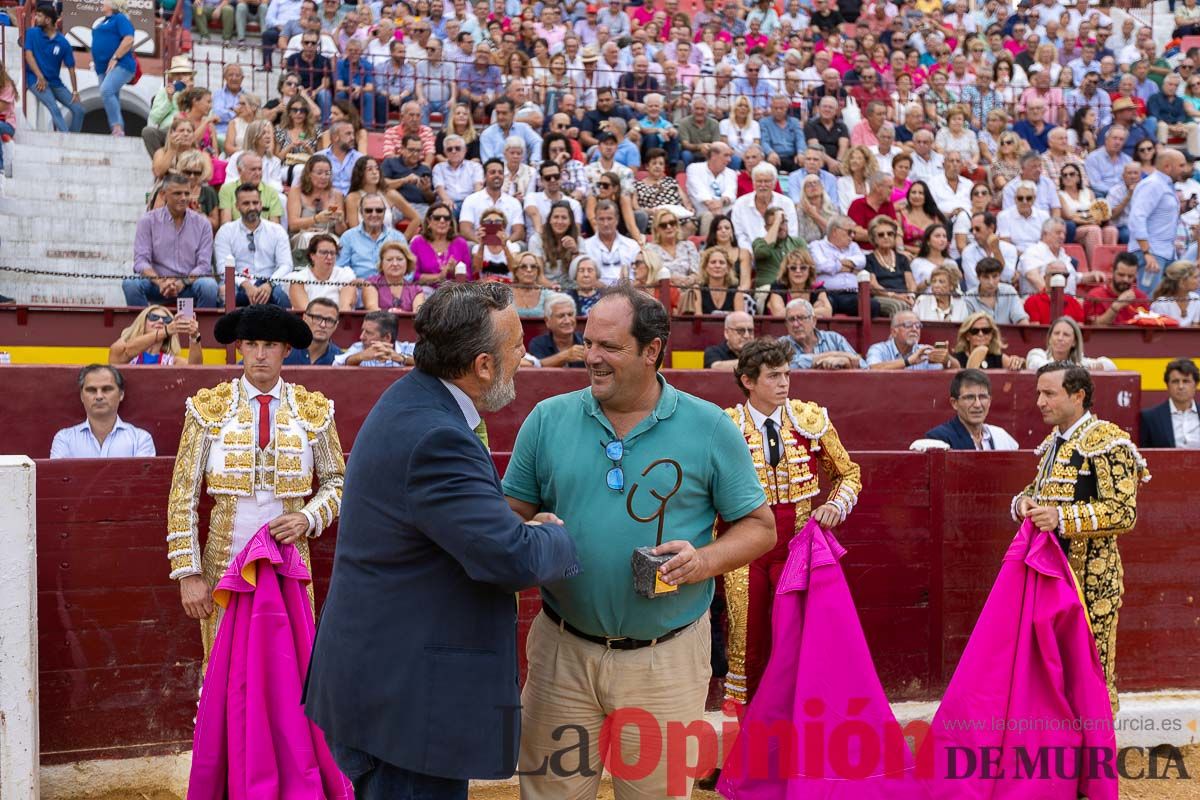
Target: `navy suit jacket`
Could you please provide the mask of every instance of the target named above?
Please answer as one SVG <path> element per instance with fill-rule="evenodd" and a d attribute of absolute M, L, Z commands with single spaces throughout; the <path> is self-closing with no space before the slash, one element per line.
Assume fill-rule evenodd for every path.
<path fill-rule="evenodd" d="M 362 425 L 348 465 L 329 595 L 321 613 L 305 692 L 306 714 L 337 744 L 356 748 L 405 770 L 448 778 L 508 778 L 515 770 L 519 730 L 516 590 L 566 579 L 578 571 L 574 544 L 561 525 L 526 525 L 507 505 L 491 456 L 468 425 L 455 399 L 438 379 L 414 369 L 385 392 Z"/>
<path fill-rule="evenodd" d="M 975 442 L 957 415 L 946 422 L 932 429 L 926 433 L 924 438 L 942 441 L 950 445 L 952 450 L 975 450 Z"/>
<path fill-rule="evenodd" d="M 1171 416 L 1171 400 L 1167 401 L 1140 412 L 1140 446 L 1147 448 L 1175 448 L 1176 444 Z"/>

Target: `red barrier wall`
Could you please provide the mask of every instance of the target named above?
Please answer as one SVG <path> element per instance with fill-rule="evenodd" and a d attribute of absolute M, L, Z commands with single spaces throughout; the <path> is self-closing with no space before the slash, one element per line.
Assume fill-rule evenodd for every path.
<path fill-rule="evenodd" d="M 948 377 L 939 373 L 805 372 L 794 374 L 791 395 L 825 404 L 847 447 L 863 450 L 901 450 L 952 415 L 948 400 Z M 6 413 L 0 418 L 0 439 L 4 451 L 46 458 L 55 432 L 84 419 L 75 382 L 78 368 L 61 366 L 16 365 L 4 368 Z M 121 369 L 126 381 L 126 398 L 121 407 L 121 418 L 151 432 L 160 455 L 172 455 L 177 448 L 186 397 L 240 373 L 235 367 L 129 367 Z M 382 392 L 404 373 L 398 370 L 359 368 L 285 367 L 284 377 L 324 393 L 335 401 L 338 430 L 345 450 L 350 450 L 359 427 Z M 539 399 L 584 387 L 588 378 L 583 370 L 529 370 L 517 373 L 517 400 L 503 411 L 487 416 L 491 444 L 497 451 L 510 450 L 521 423 Z M 1035 407 L 1036 377 L 1031 373 L 998 373 L 993 376 L 993 401 L 990 422 L 1008 429 L 1023 447 L 1033 448 L 1048 431 Z M 1136 435 L 1139 403 L 1138 376 L 1134 373 L 1096 374 L 1096 412 Z M 726 407 L 744 400 L 730 374 L 690 370 L 666 370 L 665 375 L 674 386 Z"/>
<path fill-rule="evenodd" d="M 189 748 L 198 681 L 199 631 L 183 614 L 176 585 L 167 579 L 164 521 L 172 458 L 147 460 L 37 462 L 39 652 L 42 753 L 46 763 Z M 883 685 L 893 700 L 937 699 L 950 676 L 989 590 L 1015 525 L 1008 519 L 1009 499 L 1032 475 L 1035 465 L 1032 453 L 916 453 L 857 452 L 866 487 L 857 509 L 837 535 L 850 551 L 843 563 Z M 1120 686 L 1124 690 L 1200 687 L 1200 674 L 1193 668 L 1200 649 L 1195 577 L 1200 571 L 1200 543 L 1192 533 L 1194 475 L 1200 468 L 1200 452 L 1152 451 L 1147 454 L 1155 479 L 1141 491 L 1138 528 L 1123 540 L 1127 593 L 1120 621 Z M 318 604 L 325 595 L 336 534 L 332 529 L 313 546 Z M 522 594 L 520 632 L 523 637 L 538 606 L 536 594 Z M 507 456 L 496 454 L 500 470 Z"/>

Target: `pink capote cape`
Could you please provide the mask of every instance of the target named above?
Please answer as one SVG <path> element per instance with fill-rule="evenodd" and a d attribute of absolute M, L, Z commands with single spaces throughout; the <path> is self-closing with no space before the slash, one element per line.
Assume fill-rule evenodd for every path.
<path fill-rule="evenodd" d="M 929 785 L 934 797 L 959 800 L 1012 798 L 1117 800 L 1117 776 L 1105 777 L 1104 768 L 1114 769 L 1115 735 L 1106 684 L 1081 597 L 1066 557 L 1052 532 L 1040 532 L 1027 520 L 1011 542 L 995 583 L 938 710 L 925 745 L 933 748 L 934 773 Z M 951 748 L 967 748 L 977 760 L 969 777 L 950 778 Z M 999 748 L 1004 777 L 985 777 L 979 760 L 984 748 Z M 967 755 L 954 751 L 956 775 L 968 773 Z M 1105 766 L 1089 776 L 1089 752 Z M 1076 766 L 1076 753 L 1083 753 L 1082 770 Z M 1048 776 L 1042 777 L 1041 764 L 1048 764 Z M 921 751 L 922 764 L 932 754 Z"/>
<path fill-rule="evenodd" d="M 908 800 L 927 796 L 914 773 L 914 760 L 885 696 L 864 637 L 858 615 L 838 560 L 847 552 L 830 533 L 811 520 L 792 540 L 774 602 L 772 618 L 772 651 L 759 688 L 747 708 L 736 739 L 722 769 L 718 790 L 730 800 L 791 800 L 801 798 Z M 780 769 L 781 762 L 789 753 L 791 766 Z"/>
<path fill-rule="evenodd" d="M 294 545 L 278 545 L 264 525 L 235 558 L 213 591 L 214 602 L 226 608 L 210 656 L 197 716 L 187 800 L 327 800 L 353 797 L 351 787 L 332 759 L 320 730 L 305 717 L 300 700 L 316 629 L 305 585 L 312 579 Z"/>

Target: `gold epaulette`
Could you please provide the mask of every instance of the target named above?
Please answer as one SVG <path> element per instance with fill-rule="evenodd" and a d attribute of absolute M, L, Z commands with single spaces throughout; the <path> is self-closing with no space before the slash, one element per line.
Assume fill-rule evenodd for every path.
<path fill-rule="evenodd" d="M 1097 419 L 1084 430 L 1076 447 L 1078 452 L 1089 459 L 1119 449 L 1127 449 L 1137 465 L 1140 479 L 1145 482 L 1150 479 L 1147 464 L 1126 431 L 1112 422 Z"/>
<path fill-rule="evenodd" d="M 231 418 L 236 411 L 235 379 L 210 388 L 202 389 L 186 401 L 187 411 L 201 424 L 205 426 L 218 426 L 223 424 Z"/>
<path fill-rule="evenodd" d="M 827 409 L 815 403 L 792 399 L 794 400 L 789 400 L 789 416 L 797 432 L 806 438 L 814 441 L 819 439 L 828 432 L 830 424 Z"/>
<path fill-rule="evenodd" d="M 319 391 L 309 391 L 305 387 L 295 384 L 290 384 L 298 421 L 302 428 L 311 433 L 320 433 L 327 429 L 333 419 L 334 411 L 334 403 Z"/>

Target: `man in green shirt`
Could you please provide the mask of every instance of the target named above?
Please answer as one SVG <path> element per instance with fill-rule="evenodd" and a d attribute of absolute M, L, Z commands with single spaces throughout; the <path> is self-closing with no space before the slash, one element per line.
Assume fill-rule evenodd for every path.
<path fill-rule="evenodd" d="M 188 56 L 174 56 L 171 61 L 169 69 L 164 73 L 162 86 L 153 97 L 147 123 L 142 132 L 143 143 L 151 157 L 166 144 L 169 126 L 178 112 L 176 97 L 179 93 L 176 88 L 176 82 L 182 83 L 185 90 L 193 85 L 195 71 Z"/>
<path fill-rule="evenodd" d="M 283 204 L 278 192 L 272 187 L 262 183 L 263 167 L 262 157 L 253 151 L 243 151 L 236 162 L 237 173 L 241 179 L 224 183 L 219 192 L 220 223 L 223 224 L 240 218 L 236 200 L 236 188 L 242 184 L 257 185 L 262 203 L 262 217 L 272 222 L 280 223 L 283 215 Z"/>
<path fill-rule="evenodd" d="M 521 788 L 524 799 L 595 797 L 603 766 L 612 772 L 617 796 L 667 797 L 668 765 L 677 779 L 684 764 L 666 764 L 665 755 L 643 740 L 650 730 L 610 721 L 621 750 L 602 765 L 598 757 L 600 733 L 606 717 L 618 709 L 634 709 L 664 737 L 668 721 L 686 725 L 702 719 L 710 675 L 709 607 L 716 578 L 770 550 L 775 540 L 774 521 L 741 434 L 719 407 L 675 389 L 658 374 L 670 328 L 668 313 L 655 299 L 625 284 L 610 288 L 591 310 L 584 333 L 585 359 L 592 386 L 540 402 L 521 426 L 503 484 L 510 506 L 525 519 L 550 511 L 563 519 L 575 542 L 582 571 L 576 578 L 542 587 L 543 609 L 532 625 L 527 646 L 529 670 L 522 697 Z M 656 545 L 655 554 L 673 556 L 658 569 L 660 595 L 650 599 L 635 593 L 630 561 L 634 548 Z M 715 541 L 712 532 L 718 515 L 731 526 Z"/>
<path fill-rule="evenodd" d="M 697 97 L 692 100 L 691 107 L 692 115 L 680 121 L 677 127 L 682 149 L 682 159 L 685 166 L 694 162 L 707 160 L 710 144 L 721 140 L 717 120 L 708 115 L 708 102 L 703 97 Z"/>

